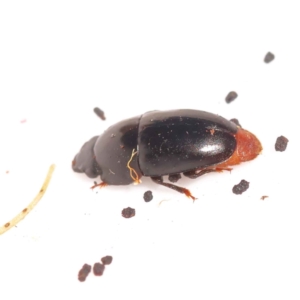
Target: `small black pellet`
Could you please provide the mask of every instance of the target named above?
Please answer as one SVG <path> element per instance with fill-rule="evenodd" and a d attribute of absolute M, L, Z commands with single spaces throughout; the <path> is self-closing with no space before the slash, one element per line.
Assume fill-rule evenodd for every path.
<path fill-rule="evenodd" d="M 125 218 L 130 218 L 134 216 L 135 216 L 135 209 L 129 207 L 122 210 L 122 216 Z"/>
<path fill-rule="evenodd" d="M 143 197 L 145 201 L 146 202 L 150 202 L 153 198 L 152 190 L 151 192 L 150 190 L 145 192 Z"/>
<path fill-rule="evenodd" d="M 278 151 L 282 152 L 286 150 L 287 146 L 287 145 L 289 141 L 286 137 L 282 136 L 281 136 L 277 138 L 275 145 L 275 150 Z"/>
<path fill-rule="evenodd" d="M 80 282 L 84 282 L 86 279 L 86 278 L 91 271 L 91 265 L 85 264 L 84 264 L 80 270 L 78 274 L 78 279 Z"/>
<path fill-rule="evenodd" d="M 275 55 L 273 53 L 269 52 L 265 55 L 264 61 L 265 63 L 269 63 L 275 59 Z"/>
<path fill-rule="evenodd" d="M 228 103 L 230 103 L 235 100 L 238 96 L 238 94 L 236 92 L 232 91 L 226 96 L 225 101 Z"/>
<path fill-rule="evenodd" d="M 249 182 L 248 182 L 245 180 L 240 180 L 242 181 L 238 184 L 236 186 L 235 184 L 232 190 L 234 194 L 241 194 L 246 191 L 249 187 Z"/>
<path fill-rule="evenodd" d="M 101 262 L 105 265 L 107 265 L 111 264 L 113 259 L 112 256 L 106 256 L 101 258 Z"/>
<path fill-rule="evenodd" d="M 102 276 L 104 271 L 105 267 L 103 264 L 99 263 L 95 263 L 93 267 L 93 269 L 94 275 L 98 276 Z"/>
<path fill-rule="evenodd" d="M 100 119 L 105 120 L 106 120 L 106 118 L 103 111 L 99 108 L 97 107 L 95 107 L 94 110 L 95 113 Z"/>

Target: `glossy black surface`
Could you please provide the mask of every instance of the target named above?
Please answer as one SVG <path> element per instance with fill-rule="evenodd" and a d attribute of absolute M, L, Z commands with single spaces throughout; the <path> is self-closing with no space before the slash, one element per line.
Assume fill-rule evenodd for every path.
<path fill-rule="evenodd" d="M 201 111 L 191 110 L 176 110 L 172 111 L 155 111 L 144 114 L 140 120 L 138 141 L 139 149 L 139 166 L 144 176 L 161 176 L 176 173 L 180 173 L 210 166 L 216 165 L 229 159 L 235 150 L 236 146 L 236 141 L 234 135 L 237 131 L 237 126 L 231 122 L 217 115 Z"/>
<path fill-rule="evenodd" d="M 131 157 L 133 149 L 137 150 L 138 131 L 138 127 L 140 116 L 122 121 L 108 128 L 96 141 L 94 149 L 94 155 L 101 171 L 101 177 L 102 181 L 110 185 L 125 185 L 133 183 L 133 179 L 131 178 L 129 169 L 127 168 L 127 164 Z M 141 176 L 137 160 L 137 155 L 135 155 L 129 165 Z"/>

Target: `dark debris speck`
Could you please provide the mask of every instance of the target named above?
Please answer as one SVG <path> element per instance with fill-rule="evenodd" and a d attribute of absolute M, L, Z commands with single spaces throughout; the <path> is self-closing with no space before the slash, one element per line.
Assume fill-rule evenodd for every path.
<path fill-rule="evenodd" d="M 238 195 L 241 194 L 246 191 L 249 187 L 249 182 L 248 182 L 245 180 L 241 180 L 240 184 L 234 185 L 233 190 L 232 188 L 233 193 Z"/>
<path fill-rule="evenodd" d="M 145 192 L 143 197 L 145 201 L 146 202 L 150 202 L 153 198 L 152 190 L 151 192 L 150 190 Z"/>
<path fill-rule="evenodd" d="M 275 55 L 273 53 L 269 52 L 265 55 L 264 60 L 264 62 L 267 63 L 269 63 L 275 59 Z"/>
<path fill-rule="evenodd" d="M 84 264 L 80 270 L 78 274 L 78 279 L 80 282 L 84 282 L 91 271 L 91 265 L 85 264 Z"/>
<path fill-rule="evenodd" d="M 122 216 L 125 218 L 131 218 L 135 216 L 135 209 L 129 207 L 122 210 Z"/>
<path fill-rule="evenodd" d="M 106 120 L 106 118 L 103 111 L 99 108 L 97 107 L 95 107 L 94 110 L 94 112 L 100 119 L 105 120 Z"/>
<path fill-rule="evenodd" d="M 286 150 L 287 146 L 287 145 L 289 141 L 286 137 L 282 136 L 281 136 L 277 138 L 275 145 L 275 150 L 278 151 L 282 152 Z"/>
<path fill-rule="evenodd" d="M 103 264 L 99 263 L 95 263 L 93 267 L 93 269 L 94 275 L 98 276 L 102 276 L 105 269 L 105 266 Z"/>
<path fill-rule="evenodd" d="M 105 265 L 108 265 L 112 263 L 113 257 L 111 256 L 106 256 L 101 258 L 101 262 Z"/>
<path fill-rule="evenodd" d="M 228 102 L 228 104 L 235 100 L 238 96 L 238 95 L 235 91 L 231 91 L 226 97 L 225 100 L 227 104 Z"/>

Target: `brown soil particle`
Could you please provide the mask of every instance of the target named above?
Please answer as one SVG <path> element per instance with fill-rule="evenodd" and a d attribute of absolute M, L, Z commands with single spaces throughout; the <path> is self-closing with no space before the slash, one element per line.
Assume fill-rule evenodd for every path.
<path fill-rule="evenodd" d="M 287 145 L 289 141 L 286 137 L 282 136 L 281 136 L 277 138 L 275 145 L 275 150 L 278 151 L 282 152 L 286 150 L 287 146 Z"/>
<path fill-rule="evenodd" d="M 238 195 L 241 194 L 246 191 L 249 187 L 249 182 L 248 182 L 245 180 L 241 180 L 240 184 L 234 185 L 233 190 L 232 188 L 233 193 Z"/>
<path fill-rule="evenodd" d="M 112 263 L 113 257 L 111 256 L 106 256 L 101 258 L 101 262 L 105 265 L 108 265 Z"/>
<path fill-rule="evenodd" d="M 105 120 L 106 120 L 106 118 L 103 111 L 99 108 L 97 107 L 95 107 L 94 110 L 94 112 L 100 119 Z"/>
<path fill-rule="evenodd" d="M 235 100 L 238 96 L 238 94 L 236 92 L 232 91 L 226 96 L 225 100 L 227 104 L 228 102 L 228 104 Z"/>
<path fill-rule="evenodd" d="M 78 279 L 80 282 L 84 282 L 91 271 L 91 265 L 85 264 L 84 264 L 80 270 L 78 274 Z"/>
<path fill-rule="evenodd" d="M 265 55 L 264 61 L 265 63 L 269 63 L 275 59 L 275 55 L 273 53 L 269 52 Z"/>
<path fill-rule="evenodd" d="M 103 264 L 99 263 L 95 263 L 93 267 L 93 269 L 94 275 L 98 276 L 102 276 L 105 269 L 105 266 Z"/>
<path fill-rule="evenodd" d="M 145 192 L 143 197 L 145 201 L 146 202 L 150 202 L 153 198 L 152 190 L 151 192 L 150 190 Z"/>
<path fill-rule="evenodd" d="M 135 216 L 135 209 L 129 207 L 122 210 L 122 216 L 125 218 L 130 218 Z"/>

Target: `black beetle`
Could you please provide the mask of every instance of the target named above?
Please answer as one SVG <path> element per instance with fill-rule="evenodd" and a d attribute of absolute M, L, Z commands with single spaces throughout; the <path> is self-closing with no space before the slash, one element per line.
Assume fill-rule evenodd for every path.
<path fill-rule="evenodd" d="M 195 199 L 187 189 L 168 183 L 163 182 L 162 176 L 181 173 L 190 178 L 196 178 L 210 172 L 220 172 L 224 170 L 230 170 L 229 166 L 235 165 L 241 162 L 252 160 L 261 152 L 262 148 L 260 141 L 251 133 L 218 115 L 202 111 L 186 109 L 181 110 L 159 111 L 152 111 L 117 123 L 106 130 L 102 135 L 94 137 L 84 144 L 72 163 L 72 167 L 75 172 L 84 173 L 90 178 L 101 177 L 102 183 L 91 187 L 110 185 L 127 185 L 133 183 L 139 183 L 142 176 L 150 177 L 154 182 L 173 189 Z"/>

